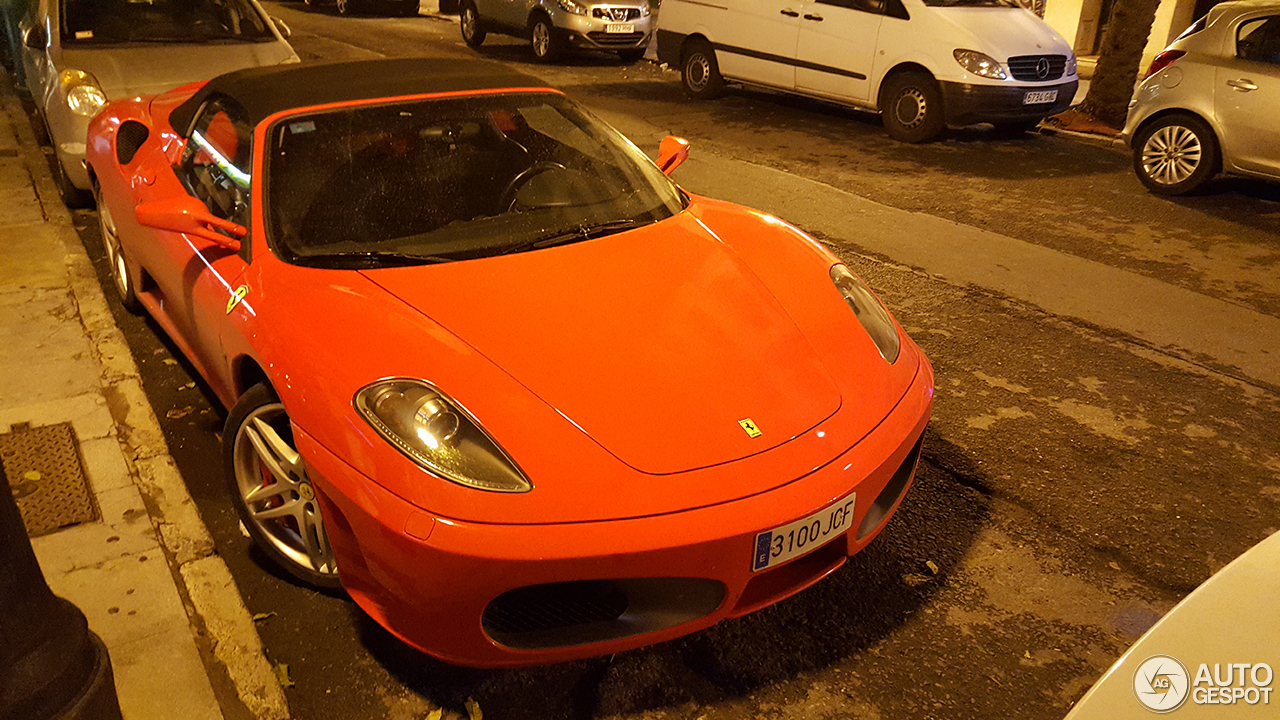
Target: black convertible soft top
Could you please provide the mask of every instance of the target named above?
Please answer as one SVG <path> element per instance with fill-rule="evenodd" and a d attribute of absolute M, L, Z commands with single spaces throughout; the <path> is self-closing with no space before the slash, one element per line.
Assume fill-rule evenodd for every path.
<path fill-rule="evenodd" d="M 431 93 L 520 88 L 547 88 L 545 82 L 489 61 L 430 58 L 400 58 L 313 65 L 291 64 L 238 70 L 214 78 L 170 113 L 170 125 L 185 137 L 200 107 L 210 97 L 227 96 L 239 103 L 246 111 L 253 126 L 279 111 L 324 104 Z"/>

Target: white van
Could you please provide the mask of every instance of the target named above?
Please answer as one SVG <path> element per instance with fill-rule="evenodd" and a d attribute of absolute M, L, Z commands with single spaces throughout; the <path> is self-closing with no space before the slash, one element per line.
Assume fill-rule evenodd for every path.
<path fill-rule="evenodd" d="M 934 139 L 946 125 L 959 126 L 988 121 L 1011 133 L 1029 130 L 1045 117 L 1068 109 L 1078 85 L 1075 57 L 1068 43 L 1042 20 L 1010 0 L 664 0 L 658 18 L 657 50 L 660 61 L 681 69 L 685 90 L 691 97 L 715 97 L 721 93 L 726 80 L 767 87 L 879 111 L 889 136 L 910 143 Z"/>

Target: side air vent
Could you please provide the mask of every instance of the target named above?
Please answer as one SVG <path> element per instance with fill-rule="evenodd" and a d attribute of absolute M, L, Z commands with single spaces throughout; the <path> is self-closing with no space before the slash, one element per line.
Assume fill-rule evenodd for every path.
<path fill-rule="evenodd" d="M 118 130 L 116 140 L 116 153 L 118 162 L 122 165 L 130 164 L 137 152 L 149 137 L 149 130 L 146 125 L 136 121 L 125 121 Z"/>

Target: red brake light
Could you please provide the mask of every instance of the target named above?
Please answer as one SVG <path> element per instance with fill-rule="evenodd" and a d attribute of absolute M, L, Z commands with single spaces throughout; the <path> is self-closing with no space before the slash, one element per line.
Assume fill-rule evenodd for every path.
<path fill-rule="evenodd" d="M 1159 53 L 1153 60 L 1143 79 L 1148 78 L 1171 64 L 1179 58 L 1185 55 L 1185 51 L 1168 49 Z"/>

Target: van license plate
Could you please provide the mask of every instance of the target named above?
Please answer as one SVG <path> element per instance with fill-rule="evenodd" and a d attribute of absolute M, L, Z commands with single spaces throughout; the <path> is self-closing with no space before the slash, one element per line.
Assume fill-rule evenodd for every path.
<path fill-rule="evenodd" d="M 852 492 L 807 517 L 769 531 L 758 533 L 755 540 L 755 552 L 752 564 L 753 572 L 763 570 L 812 551 L 844 532 L 850 527 L 856 499 L 856 492 Z"/>
<path fill-rule="evenodd" d="M 634 32 L 634 24 L 606 24 L 606 33 L 615 34 L 630 33 Z"/>
<path fill-rule="evenodd" d="M 1057 90 L 1050 90 L 1048 91 L 1032 91 L 1024 94 L 1023 105 L 1050 103 L 1056 101 L 1058 92 Z"/>

